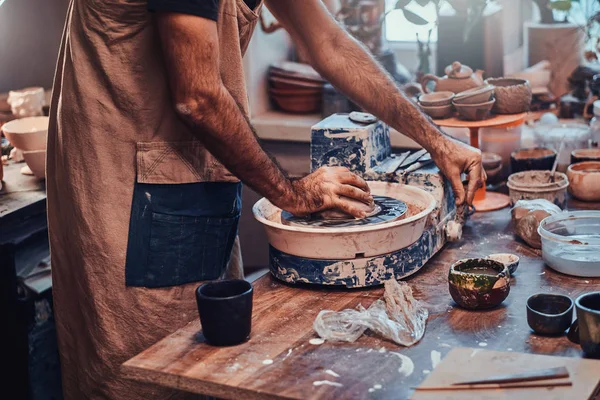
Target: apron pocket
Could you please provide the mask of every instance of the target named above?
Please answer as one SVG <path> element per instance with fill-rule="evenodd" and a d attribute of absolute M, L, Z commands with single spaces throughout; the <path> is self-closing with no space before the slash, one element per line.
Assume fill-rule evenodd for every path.
<path fill-rule="evenodd" d="M 237 232 L 241 203 L 241 183 L 230 183 L 203 182 L 191 184 L 135 184 L 130 224 L 126 266 L 126 286 L 165 287 L 219 278 L 226 269 Z"/>

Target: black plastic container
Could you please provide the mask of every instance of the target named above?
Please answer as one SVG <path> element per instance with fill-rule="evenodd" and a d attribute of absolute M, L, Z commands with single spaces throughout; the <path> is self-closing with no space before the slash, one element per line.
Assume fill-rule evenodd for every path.
<path fill-rule="evenodd" d="M 555 294 L 538 294 L 530 296 L 527 302 L 527 322 L 531 329 L 537 333 L 543 335 L 561 335 L 569 328 L 573 319 L 573 310 L 574 304 L 572 300 L 567 296 Z"/>
<path fill-rule="evenodd" d="M 249 338 L 251 330 L 253 287 L 249 282 L 242 280 L 226 280 L 207 283 L 198 287 L 196 291 L 196 298 L 204 337 L 209 344 L 217 346 L 229 346 L 243 343 Z"/>

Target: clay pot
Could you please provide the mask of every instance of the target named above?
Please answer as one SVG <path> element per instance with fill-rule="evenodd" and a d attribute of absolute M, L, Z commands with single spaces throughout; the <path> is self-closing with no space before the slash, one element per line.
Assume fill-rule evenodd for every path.
<path fill-rule="evenodd" d="M 487 102 L 478 104 L 460 104 L 453 102 L 455 108 L 462 119 L 472 121 L 478 121 L 486 119 L 493 107 L 496 100 L 493 99 Z"/>
<path fill-rule="evenodd" d="M 484 85 L 475 88 L 464 91 L 459 93 L 455 96 L 454 101 L 458 104 L 479 104 L 487 102 L 491 100 L 493 96 L 494 92 L 494 88 L 489 85 Z"/>
<path fill-rule="evenodd" d="M 567 175 L 570 183 L 569 192 L 575 197 L 580 200 L 593 202 L 600 201 L 600 161 L 588 161 L 570 165 L 567 171 Z"/>
<path fill-rule="evenodd" d="M 511 169 L 513 173 L 534 170 L 551 170 L 556 159 L 557 155 L 556 150 L 545 148 L 533 148 L 529 149 L 521 149 L 512 153 L 511 154 Z"/>
<path fill-rule="evenodd" d="M 600 149 L 594 148 L 596 149 L 584 149 L 574 150 L 571 154 L 571 164 L 587 161 L 600 161 Z"/>
<path fill-rule="evenodd" d="M 420 95 L 418 101 L 421 106 L 430 107 L 437 107 L 442 106 L 451 105 L 454 97 L 454 93 L 447 91 L 445 92 L 440 92 L 428 93 Z"/>
<path fill-rule="evenodd" d="M 482 165 L 486 173 L 488 183 L 495 183 L 498 179 L 503 168 L 502 161 L 502 157 L 496 153 L 482 152 Z"/>
<path fill-rule="evenodd" d="M 434 92 L 449 91 L 454 93 L 458 93 L 472 88 L 483 85 L 483 71 L 479 70 L 475 72 L 469 67 L 461 64 L 462 63 L 456 61 L 451 65 L 446 67 L 445 70 L 446 75 L 441 78 L 431 74 L 425 75 L 421 80 L 421 84 L 424 92 L 429 94 L 430 90 L 427 88 L 427 84 L 431 81 L 436 82 Z"/>
<path fill-rule="evenodd" d="M 420 104 L 419 105 L 426 114 L 435 119 L 443 119 L 448 118 L 452 115 L 453 109 L 452 104 L 445 105 L 441 106 L 427 106 Z"/>
<path fill-rule="evenodd" d="M 45 150 L 48 130 L 49 118 L 45 116 L 36 116 L 17 119 L 7 123 L 2 126 L 2 130 L 7 139 L 14 147 L 24 151 Z"/>
<path fill-rule="evenodd" d="M 510 273 L 507 267 L 500 262 L 490 259 L 473 258 L 461 260 L 451 266 L 448 279 L 450 293 L 455 302 L 460 306 L 467 309 L 487 309 L 496 307 L 504 301 L 510 292 Z"/>
<path fill-rule="evenodd" d="M 513 174 L 509 176 L 507 184 L 511 203 L 512 206 L 519 200 L 525 200 L 544 199 L 553 203 L 562 209 L 566 208 L 567 196 L 567 188 L 569 185 L 569 180 L 565 174 L 560 172 L 555 172 L 554 182 L 551 181 L 551 171 L 525 171 Z"/>
<path fill-rule="evenodd" d="M 528 81 L 523 79 L 505 78 L 491 78 L 485 81 L 488 84 L 494 86 L 494 93 L 496 101 L 493 111 L 497 114 L 516 114 L 529 111 L 532 98 L 532 93 L 530 85 Z"/>

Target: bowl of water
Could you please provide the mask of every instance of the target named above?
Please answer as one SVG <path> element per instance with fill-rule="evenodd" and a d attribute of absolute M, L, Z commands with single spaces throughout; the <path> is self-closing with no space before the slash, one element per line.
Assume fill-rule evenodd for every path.
<path fill-rule="evenodd" d="M 600 211 L 578 211 L 556 214 L 545 218 L 537 229 L 541 237 L 543 258 L 547 265 L 559 272 L 570 275 L 582 277 L 600 277 Z"/>

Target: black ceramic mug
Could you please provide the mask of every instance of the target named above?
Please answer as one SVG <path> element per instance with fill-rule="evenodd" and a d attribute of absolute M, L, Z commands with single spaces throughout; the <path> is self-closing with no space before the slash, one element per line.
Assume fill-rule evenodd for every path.
<path fill-rule="evenodd" d="M 569 335 L 569 339 L 576 343 L 580 344 L 582 349 L 586 356 L 593 358 L 600 358 L 600 292 L 591 292 L 580 296 L 576 299 L 575 304 L 577 315 L 577 319 L 570 328 Z"/>
<path fill-rule="evenodd" d="M 209 344 L 217 346 L 230 346 L 245 342 L 249 337 L 251 330 L 253 287 L 249 282 L 242 280 L 226 280 L 207 283 L 198 287 L 196 291 L 197 304 L 204 337 Z"/>
<path fill-rule="evenodd" d="M 541 335 L 558 335 L 562 334 L 570 327 L 573 317 L 573 301 L 568 296 L 556 294 L 535 294 L 528 298 L 526 306 L 527 308 L 527 318 L 528 324 L 532 330 Z"/>

